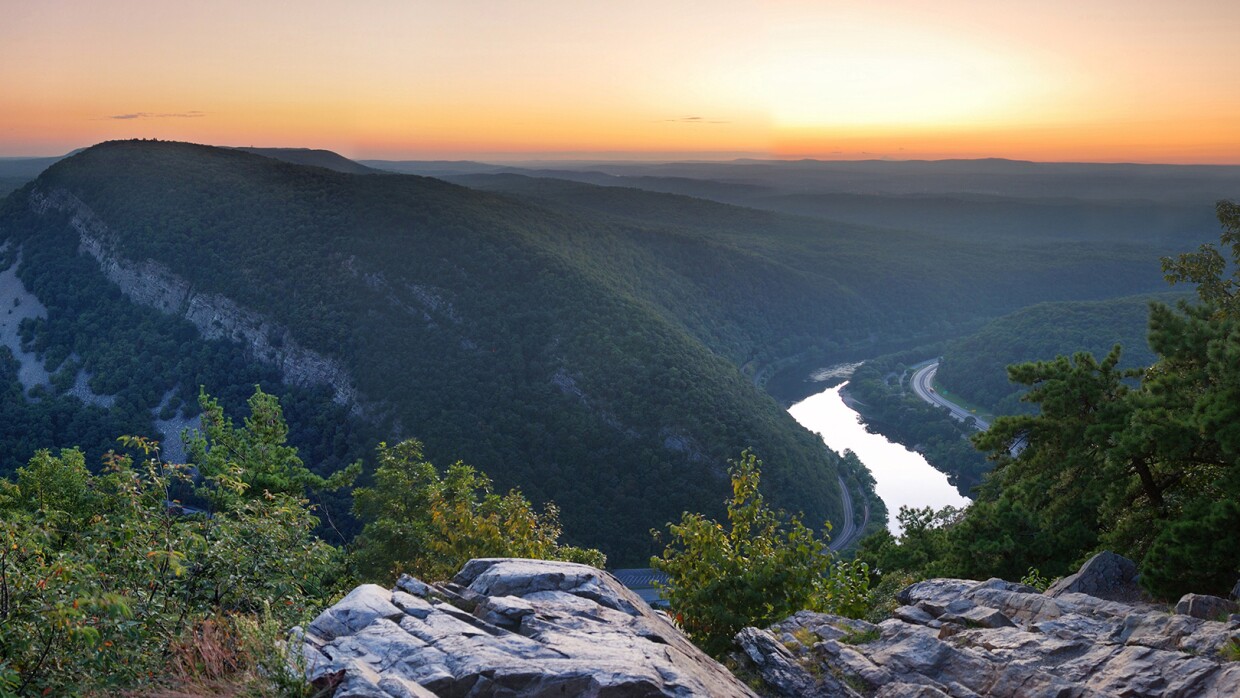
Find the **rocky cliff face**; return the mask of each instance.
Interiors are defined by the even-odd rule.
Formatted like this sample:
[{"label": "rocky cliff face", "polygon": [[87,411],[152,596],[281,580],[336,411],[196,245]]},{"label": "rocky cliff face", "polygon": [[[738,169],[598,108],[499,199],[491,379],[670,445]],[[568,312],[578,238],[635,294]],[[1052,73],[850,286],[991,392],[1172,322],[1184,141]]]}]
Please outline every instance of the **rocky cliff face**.
[{"label": "rocky cliff face", "polygon": [[1131,584],[1132,562],[1104,553],[1046,594],[1026,586],[995,579],[983,582],[949,579],[922,581],[902,591],[894,617],[876,625],[823,614],[802,612],[766,630],[747,629],[738,636],[746,663],[767,682],[771,694],[787,696],[915,696],[1100,697],[1104,696],[1217,697],[1240,695],[1240,620],[1234,602],[1191,595],[1174,609],[1138,601],[1114,601],[1074,590],[1085,587],[1109,597],[1130,597],[1137,591]]},{"label": "rocky cliff face", "polygon": [[293,631],[302,649],[300,668],[318,689],[337,698],[385,698],[415,696],[635,696],[755,696],[746,685],[691,644],[676,628],[606,572],[579,564],[515,559],[480,559],[470,561],[450,583],[430,586],[405,575],[393,589],[364,584],[314,620],[306,629]]},{"label": "rocky cliff face", "polygon": [[79,250],[95,258],[103,272],[131,300],[164,313],[179,315],[188,320],[208,339],[225,339],[240,342],[254,358],[279,369],[286,383],[303,386],[327,385],[333,390],[335,402],[360,410],[361,400],[348,372],[340,362],[301,346],[287,328],[218,294],[200,293],[185,279],[153,260],[137,261],[126,259],[116,251],[113,234],[105,223],[86,205],[65,189],[46,191],[37,188],[29,196],[30,207],[36,212],[58,211],[70,215],[70,224],[79,235]]},{"label": "rocky cliff face", "polygon": [[[751,683],[765,696],[922,697],[1100,698],[1110,696],[1208,698],[1240,695],[1240,616],[1233,601],[1190,594],[1173,609],[1139,600],[1116,601],[1140,594],[1132,582],[1132,562],[1104,552],[1048,593],[1002,580],[931,579],[905,588],[893,617],[879,624],[805,611],[767,629],[747,628],[738,634],[734,661],[749,683],[743,682],[698,650],[669,623],[607,573],[580,564],[491,558],[470,561],[451,583],[431,586],[404,576],[392,590],[364,584],[294,635],[299,667],[325,696],[380,698],[399,696],[754,696]],[[1110,599],[1080,592],[1085,587]]]}]

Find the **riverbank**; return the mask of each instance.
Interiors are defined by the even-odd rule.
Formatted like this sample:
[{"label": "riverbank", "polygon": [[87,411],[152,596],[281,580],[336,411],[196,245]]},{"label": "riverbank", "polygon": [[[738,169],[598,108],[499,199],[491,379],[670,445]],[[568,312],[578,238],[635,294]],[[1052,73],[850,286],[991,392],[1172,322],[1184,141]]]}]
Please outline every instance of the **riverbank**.
[{"label": "riverbank", "polygon": [[945,474],[961,495],[968,497],[993,465],[973,447],[968,437],[976,432],[970,423],[957,421],[947,416],[945,409],[928,403],[913,394],[907,386],[908,375],[927,365],[924,354],[910,356],[887,356],[867,362],[855,372],[844,393],[849,405],[860,414],[870,429],[919,453],[937,470]]},{"label": "riverbank", "polygon": [[[846,403],[841,394],[847,383],[843,383],[806,398],[789,408],[789,413],[803,426],[819,435],[827,446],[840,452],[851,451],[867,466],[875,481],[874,491],[893,515],[902,506],[918,508],[952,506],[965,507],[970,501],[961,495],[944,474],[937,470],[920,454],[879,434],[869,432],[860,420],[860,414]],[[888,529],[895,535],[899,535],[899,525],[894,516],[889,516]]]}]

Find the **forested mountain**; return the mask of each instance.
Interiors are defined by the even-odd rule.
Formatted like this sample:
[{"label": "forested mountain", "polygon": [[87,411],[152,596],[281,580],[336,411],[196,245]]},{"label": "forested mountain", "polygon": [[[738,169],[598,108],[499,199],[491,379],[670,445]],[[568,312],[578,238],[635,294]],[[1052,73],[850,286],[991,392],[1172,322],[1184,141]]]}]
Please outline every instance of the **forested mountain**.
[{"label": "forested mountain", "polygon": [[[620,276],[640,294],[657,290],[665,284],[646,277],[686,277],[709,294],[676,294],[672,300],[650,299],[657,305],[702,303],[718,307],[674,311],[682,320],[723,313],[725,322],[712,321],[709,326],[749,328],[749,340],[761,348],[778,347],[780,357],[809,345],[832,351],[862,347],[887,338],[946,334],[972,328],[980,318],[993,317],[1039,301],[1108,297],[1162,286],[1157,266],[1149,261],[1163,248],[1146,242],[1080,241],[1067,249],[1060,240],[1030,240],[1000,236],[989,239],[954,240],[935,235],[838,223],[722,204],[686,196],[510,174],[453,176],[449,179],[472,187],[506,193],[582,218],[607,220],[657,254]],[[707,332],[697,334],[718,350],[740,361],[748,357],[710,339]],[[1198,229],[1191,238],[1194,243],[1206,236]]]},{"label": "forested mountain", "polygon": [[1059,302],[1034,305],[990,322],[977,333],[947,344],[936,377],[953,392],[997,414],[1013,414],[1029,411],[1033,407],[1019,400],[1026,390],[1008,380],[1006,366],[1084,351],[1104,357],[1116,343],[1124,346],[1119,368],[1145,367],[1154,362],[1154,356],[1147,341],[1149,307],[1154,301],[1170,305],[1187,294],[1168,292],[1160,294],[1134,296],[1102,301]]},{"label": "forested mountain", "polygon": [[[769,461],[768,485],[774,500],[817,521],[840,516],[838,459],[736,370],[642,300],[618,291],[572,253],[635,247],[607,225],[597,227],[517,201],[425,178],[351,175],[297,166],[232,150],[169,143],[119,142],[99,146],[58,164],[7,201],[1,225],[11,253],[21,250],[20,278],[49,308],[47,320],[29,323],[26,345],[44,354],[79,351],[100,395],[133,389],[131,402],[154,408],[169,387],[182,402],[201,374],[168,381],[181,352],[198,352],[192,327],[182,322],[179,336],[145,336],[139,343],[99,345],[116,325],[142,321],[150,312],[115,315],[101,303],[120,299],[117,292],[76,293],[78,279],[131,272],[129,294],[188,316],[218,296],[267,318],[264,337],[246,340],[277,356],[290,342],[345,367],[346,381],[329,388],[387,434],[422,437],[428,454],[445,463],[460,458],[492,474],[501,490],[519,483],[532,498],[556,500],[571,538],[605,546],[617,562],[636,561],[652,546],[647,531],[689,511],[715,511],[728,488],[723,463],[749,445]],[[245,324],[219,313],[209,321],[237,329]],[[164,294],[178,277],[186,284],[179,297]],[[88,246],[102,262],[77,253]],[[256,382],[237,365],[237,379]]]},{"label": "forested mountain", "polygon": [[[646,532],[689,510],[717,515],[727,487],[723,464],[749,446],[768,464],[763,483],[775,503],[818,521],[841,516],[837,475],[852,479],[849,468],[753,384],[774,362],[799,354],[863,353],[890,341],[956,333],[1036,301],[1109,297],[1159,288],[1161,280],[1149,242],[1085,242],[1068,248],[1058,240],[967,240],[827,222],[669,194],[513,175],[469,176],[454,184],[418,176],[347,174],[227,149],[174,143],[108,142],[59,163],[5,202],[0,231],[23,284],[47,306],[46,318],[23,322],[20,347],[39,356],[53,375],[34,403],[13,400],[11,408],[45,425],[40,442],[6,446],[20,463],[24,447],[84,444],[99,450],[116,431],[150,430],[151,415],[189,417],[199,384],[234,407],[256,382],[280,394],[307,462],[337,468],[376,436],[421,438],[433,461],[464,460],[493,476],[501,490],[519,484],[531,499],[559,503],[569,541],[602,547],[616,564],[636,562],[652,547]],[[119,398],[84,408],[70,394],[84,379],[94,394]],[[27,388],[5,371],[13,396]],[[92,436],[72,437],[82,424]]]}]

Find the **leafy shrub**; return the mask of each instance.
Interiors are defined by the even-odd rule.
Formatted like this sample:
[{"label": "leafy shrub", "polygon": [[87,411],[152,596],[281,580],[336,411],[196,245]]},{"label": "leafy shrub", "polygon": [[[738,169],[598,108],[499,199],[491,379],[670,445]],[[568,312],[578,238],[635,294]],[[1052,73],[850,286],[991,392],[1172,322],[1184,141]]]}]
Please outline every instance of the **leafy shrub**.
[{"label": "leafy shrub", "polygon": [[[300,492],[247,491],[248,475],[241,464],[255,462],[278,447],[279,425],[268,423],[269,431],[253,431],[259,425],[247,423],[241,443],[256,452],[234,452],[226,469],[197,481],[198,495],[213,503],[210,511],[183,509],[170,501],[174,487],[191,487],[190,466],[162,463],[155,443],[139,438],[123,439],[142,459],[111,453],[99,475],[90,473],[80,450],[39,451],[13,480],[0,480],[0,694],[74,695],[85,692],[110,693],[154,682],[168,670],[167,657],[185,655],[186,638],[223,616],[264,617],[284,628],[303,619],[325,600],[340,563],[338,551],[312,535],[317,520]],[[223,431],[208,422],[202,442],[207,453],[222,445]],[[285,475],[297,480],[301,475],[290,461]]]},{"label": "leafy shrub", "polygon": [[601,552],[559,544],[560,528],[558,509],[549,502],[539,514],[517,489],[501,496],[491,491],[491,479],[469,466],[457,462],[441,477],[434,465],[424,459],[420,441],[409,440],[391,447],[381,443],[377,449],[378,463],[372,487],[358,487],[354,492],[354,513],[366,522],[352,555],[353,565],[361,579],[392,581],[403,572],[431,580],[449,579],[467,560],[477,557],[518,557],[575,561],[602,568],[606,561]]},{"label": "leafy shrub", "polygon": [[1043,593],[1050,585],[1051,580],[1044,576],[1037,568],[1031,567],[1028,571],[1025,576],[1020,579],[1020,583],[1034,588]]},{"label": "leafy shrub", "polygon": [[726,502],[728,528],[699,514],[685,513],[679,524],[669,525],[672,538],[660,557],[652,558],[651,565],[671,577],[665,594],[682,628],[708,653],[720,657],[729,647],[733,637],[743,626],[766,626],[805,608],[858,617],[868,611],[868,565],[837,560],[829,548],[827,536],[819,537],[799,520],[768,508],[759,490],[761,463],[748,449],[730,467],[733,497]]},{"label": "leafy shrub", "polygon": [[298,656],[284,651],[288,628],[271,613],[245,615],[230,614],[207,617],[188,628],[170,648],[163,679],[164,684],[175,689],[177,695],[243,695],[254,697],[307,698],[315,693],[314,687],[305,679],[304,666],[297,664]]}]

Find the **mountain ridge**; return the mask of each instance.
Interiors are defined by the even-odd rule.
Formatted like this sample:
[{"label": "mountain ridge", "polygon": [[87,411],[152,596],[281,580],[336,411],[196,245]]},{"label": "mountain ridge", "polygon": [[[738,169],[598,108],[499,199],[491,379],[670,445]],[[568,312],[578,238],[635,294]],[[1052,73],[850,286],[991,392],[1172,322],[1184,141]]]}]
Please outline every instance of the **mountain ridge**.
[{"label": "mountain ridge", "polygon": [[[491,473],[501,488],[519,484],[537,500],[555,499],[572,538],[605,545],[618,559],[640,560],[646,532],[690,510],[715,509],[725,489],[724,462],[746,446],[756,445],[769,462],[772,496],[818,521],[839,516],[837,472],[854,479],[861,471],[828,451],[732,367],[635,299],[614,294],[541,243],[551,229],[569,225],[559,217],[510,199],[419,177],[359,177],[292,165],[244,153],[182,144],[118,142],[99,146],[53,167],[6,205],[8,228],[17,220],[11,206],[30,205],[39,191],[65,190],[86,204],[116,234],[115,251],[129,260],[156,260],[204,294],[218,294],[287,326],[302,345],[343,360],[364,396],[388,406],[379,416],[388,435],[419,435],[441,463],[462,458]],[[62,232],[66,251],[81,247],[80,235],[70,229]],[[35,246],[51,242],[17,234],[17,243]]]}]

